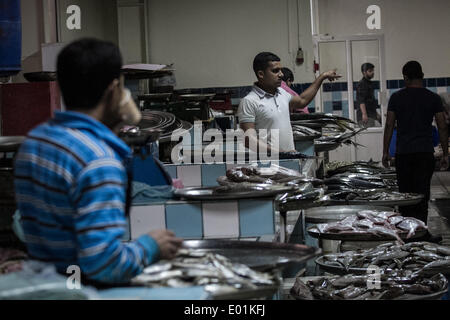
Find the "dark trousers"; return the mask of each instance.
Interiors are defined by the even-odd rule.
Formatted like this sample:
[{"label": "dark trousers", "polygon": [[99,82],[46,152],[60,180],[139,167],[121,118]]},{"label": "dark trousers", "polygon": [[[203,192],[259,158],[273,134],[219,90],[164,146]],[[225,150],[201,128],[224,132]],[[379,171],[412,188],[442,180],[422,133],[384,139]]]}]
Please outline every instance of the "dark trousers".
[{"label": "dark trousers", "polygon": [[430,198],[430,185],[435,166],[435,159],[433,153],[415,153],[413,154],[397,154],[395,163],[399,189],[400,192],[406,192],[422,194],[426,197],[418,204],[410,206],[403,206],[398,209],[403,216],[413,217],[421,220],[427,224],[428,210],[428,202]]}]

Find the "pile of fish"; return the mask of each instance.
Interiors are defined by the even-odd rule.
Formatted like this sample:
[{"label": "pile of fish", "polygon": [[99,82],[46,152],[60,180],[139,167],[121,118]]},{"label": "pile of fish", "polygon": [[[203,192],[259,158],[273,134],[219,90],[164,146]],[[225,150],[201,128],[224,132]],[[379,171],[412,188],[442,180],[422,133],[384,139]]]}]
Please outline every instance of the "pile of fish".
[{"label": "pile of fish", "polygon": [[409,274],[432,275],[439,273],[450,274],[450,247],[438,245],[433,243],[425,242],[412,242],[403,245],[399,245],[391,243],[386,243],[371,249],[351,251],[340,253],[326,254],[319,258],[321,264],[332,267],[339,267],[346,271],[350,269],[366,269],[370,266],[377,266],[383,274],[396,270],[407,270]]},{"label": "pile of fish", "polygon": [[[305,202],[311,203],[322,198],[325,193],[325,189],[321,188],[323,181],[313,177],[306,177],[302,175],[297,171],[278,166],[273,164],[269,167],[262,167],[260,168],[255,166],[239,167],[227,170],[226,175],[218,178],[217,181],[220,186],[215,192],[239,192],[263,190],[280,191],[275,200],[281,207],[286,204]],[[288,190],[287,187],[293,187]]]},{"label": "pile of fish", "polygon": [[334,191],[338,190],[343,191],[352,191],[355,189],[387,189],[396,187],[396,181],[382,179],[382,178],[373,175],[358,173],[341,173],[333,176],[324,180],[324,184],[327,186],[329,191]]},{"label": "pile of fish", "polygon": [[315,144],[319,145],[322,144],[327,144],[331,143],[340,144],[342,143],[347,144],[352,144],[356,146],[363,146],[351,140],[352,137],[358,134],[362,131],[366,129],[367,128],[362,128],[354,132],[353,130],[349,131],[341,132],[333,130],[328,132],[323,132],[322,137],[319,138],[315,140]]},{"label": "pile of fish", "polygon": [[398,242],[403,243],[403,240],[399,237],[406,234],[406,239],[409,239],[415,235],[417,231],[428,229],[425,223],[417,219],[410,217],[404,217],[395,212],[385,212],[369,210],[363,210],[354,215],[350,215],[341,221],[335,222],[318,224],[310,230],[322,234],[373,234],[379,236],[386,236],[397,239]]},{"label": "pile of fish", "polygon": [[350,130],[351,132],[356,130],[351,126],[356,124],[355,122],[347,118],[334,115],[333,114],[317,113],[306,114],[302,113],[296,113],[290,115],[291,121],[291,125],[298,125],[315,129],[315,128],[319,128],[328,127],[336,128],[342,131]]},{"label": "pile of fish", "polygon": [[378,277],[372,274],[364,275],[355,275],[351,274],[343,276],[322,277],[304,282],[298,277],[290,292],[295,299],[302,300],[389,300],[402,300],[419,299],[424,296],[439,293],[443,294],[448,286],[448,282],[444,275],[438,274],[429,277],[425,275],[408,275],[404,272],[400,271],[396,271],[388,274],[379,274]]},{"label": "pile of fish", "polygon": [[305,183],[298,186],[295,191],[278,195],[275,200],[281,208],[286,205],[293,203],[299,204],[302,202],[306,202],[311,203],[315,202],[319,203],[323,197],[325,193],[325,189],[321,188],[316,188],[310,183]]},{"label": "pile of fish", "polygon": [[292,125],[292,130],[294,138],[294,140],[300,140],[304,138],[311,137],[309,138],[315,139],[319,138],[323,135],[318,131],[305,126],[297,125]]},{"label": "pile of fish", "polygon": [[374,175],[391,174],[395,173],[395,170],[379,167],[376,162],[371,161],[367,162],[363,161],[357,161],[355,162],[331,162],[326,165],[327,176],[330,177],[338,174],[347,173],[363,174]]},{"label": "pile of fish", "polygon": [[418,194],[412,193],[401,193],[396,191],[392,191],[386,192],[379,189],[362,189],[360,190],[355,189],[351,190],[347,190],[335,192],[332,192],[327,195],[331,200],[340,200],[349,201],[353,200],[376,201],[398,201],[405,200],[420,199],[424,197]]},{"label": "pile of fish", "polygon": [[253,270],[244,264],[233,263],[226,257],[216,254],[189,249],[180,249],[175,258],[171,260],[161,261],[144,269],[141,274],[132,279],[131,283],[137,285],[143,285],[151,287],[172,287],[177,288],[193,286],[205,286],[205,290],[210,292],[223,291],[230,291],[244,289],[255,289],[265,286],[277,286],[280,282],[279,275],[275,272],[260,272]]},{"label": "pile of fish", "polygon": [[315,178],[307,178],[295,170],[289,169],[272,164],[270,167],[261,167],[253,166],[237,167],[226,171],[226,176],[222,176],[217,179],[218,184],[224,186],[231,185],[237,188],[237,184],[253,184],[257,183],[262,184],[295,184],[312,183],[315,185],[321,185],[322,181]]}]

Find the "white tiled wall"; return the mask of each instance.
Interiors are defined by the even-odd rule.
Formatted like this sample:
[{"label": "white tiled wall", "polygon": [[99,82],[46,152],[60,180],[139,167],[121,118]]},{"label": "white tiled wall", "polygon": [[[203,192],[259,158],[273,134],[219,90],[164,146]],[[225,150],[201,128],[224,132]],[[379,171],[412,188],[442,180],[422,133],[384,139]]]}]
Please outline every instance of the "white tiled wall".
[{"label": "white tiled wall", "polygon": [[132,206],[130,212],[130,217],[131,239],[135,239],[140,236],[153,230],[162,229],[166,229],[165,220],[165,205],[153,205],[151,206]]},{"label": "white tiled wall", "polygon": [[239,224],[238,201],[227,201],[229,202],[213,203],[203,203],[203,214],[204,234],[204,238],[230,238],[239,237]]},{"label": "white tiled wall", "polygon": [[201,165],[194,165],[190,166],[177,166],[177,177],[183,181],[183,185],[186,187],[201,186],[202,184],[201,169]]}]

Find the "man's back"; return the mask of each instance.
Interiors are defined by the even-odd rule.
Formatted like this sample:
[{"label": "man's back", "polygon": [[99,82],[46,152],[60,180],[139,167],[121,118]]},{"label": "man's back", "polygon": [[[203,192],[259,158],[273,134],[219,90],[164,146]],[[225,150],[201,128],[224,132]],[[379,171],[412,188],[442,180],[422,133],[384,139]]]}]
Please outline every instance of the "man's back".
[{"label": "man's back", "polygon": [[[129,152],[129,148],[101,123],[87,116],[74,112],[56,113],[55,119],[32,130],[18,152],[15,164],[15,184],[17,204],[22,216],[22,223],[28,251],[31,257],[54,263],[60,272],[64,272],[68,265],[79,265],[88,277],[105,282],[126,281],[132,275],[140,271],[144,263],[144,255],[138,243],[129,243],[125,249],[120,240],[124,234],[126,223],[124,214],[125,200],[126,172],[122,162]],[[124,258],[131,253],[134,257]]]},{"label": "man's back", "polygon": [[417,87],[407,87],[393,94],[389,101],[388,111],[394,112],[396,117],[398,130],[397,145],[397,153],[402,154],[430,152],[434,152],[432,137],[432,122],[435,114],[442,111],[442,104],[438,95],[425,88]]}]

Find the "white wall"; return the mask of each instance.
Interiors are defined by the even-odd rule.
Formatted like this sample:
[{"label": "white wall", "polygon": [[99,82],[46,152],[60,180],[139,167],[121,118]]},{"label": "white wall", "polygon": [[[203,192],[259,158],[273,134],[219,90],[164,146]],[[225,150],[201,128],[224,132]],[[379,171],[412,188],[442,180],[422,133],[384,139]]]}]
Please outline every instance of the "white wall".
[{"label": "white wall", "polygon": [[[401,68],[408,60],[416,60],[421,63],[426,77],[450,77],[450,21],[449,17],[450,11],[450,1],[446,0],[356,0],[319,0],[319,9],[320,23],[319,30],[321,34],[342,35],[377,33],[385,33],[385,47],[387,79],[402,79]],[[378,5],[381,10],[381,30],[369,30],[366,26],[366,21],[369,16],[366,12],[368,5]]]},{"label": "white wall", "polygon": [[[251,85],[254,80],[251,64],[255,54],[263,50],[273,51],[281,57],[282,63],[294,71],[295,82],[309,82],[313,80],[312,67],[312,49],[309,0],[164,0],[148,0],[148,35],[150,63],[173,63],[176,70],[177,88]],[[450,73],[450,20],[448,16],[450,9],[450,0],[319,0],[320,32],[338,35],[371,33],[366,27],[366,9],[371,3],[381,6],[382,29],[376,32],[385,34],[387,79],[401,79],[401,66],[408,60],[417,59],[422,63],[426,77],[448,77]],[[60,41],[70,41],[79,37],[89,35],[117,42],[117,12],[115,0],[59,0],[61,16],[67,16],[63,10],[69,4],[80,4],[82,11],[82,31],[69,31],[62,28]],[[24,71],[37,71],[41,70],[40,46],[44,41],[44,34],[42,0],[22,0],[22,54]],[[305,63],[297,68],[294,62],[299,40],[305,54]],[[300,29],[297,25],[297,2],[299,6]],[[335,64],[331,55],[328,62],[331,66]]]},{"label": "white wall", "polygon": [[[60,42],[69,42],[79,38],[88,36],[110,41],[117,43],[117,11],[116,0],[58,0],[60,20]],[[81,10],[81,30],[70,30],[66,27],[66,20],[69,16],[66,12],[68,5],[78,5]]]},{"label": "white wall", "polygon": [[[312,47],[308,0],[300,0],[301,46],[306,52],[306,61],[303,66],[294,68],[293,63],[298,45],[297,4],[296,0],[192,0],[188,1],[176,0],[148,0],[149,42],[149,56],[152,63],[173,64],[176,70],[177,88],[251,85],[255,81],[252,66],[253,57],[260,51],[271,51],[279,55],[283,63],[294,71],[296,82],[304,82],[312,80]],[[291,22],[288,27],[288,11]],[[289,43],[291,43],[291,54],[289,50]]]},{"label": "white wall", "polygon": [[42,0],[22,0],[21,3],[22,38],[22,53],[21,57],[22,61],[22,71],[17,75],[12,78],[12,82],[26,82],[22,75],[25,72],[41,71],[42,65],[40,51],[40,46],[44,41],[43,5]]}]

